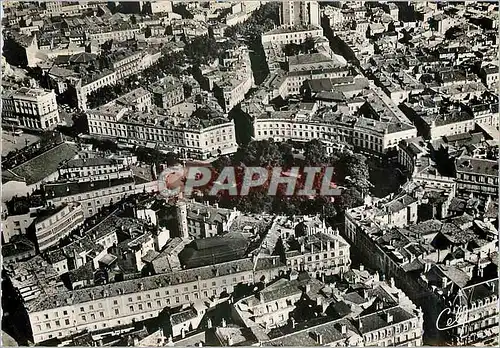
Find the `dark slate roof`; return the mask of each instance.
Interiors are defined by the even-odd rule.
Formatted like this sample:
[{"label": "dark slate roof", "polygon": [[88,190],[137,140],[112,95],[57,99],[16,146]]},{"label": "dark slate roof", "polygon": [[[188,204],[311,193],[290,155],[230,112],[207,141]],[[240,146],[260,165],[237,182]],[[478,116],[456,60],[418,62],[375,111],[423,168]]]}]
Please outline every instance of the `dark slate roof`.
[{"label": "dark slate roof", "polygon": [[176,313],[172,314],[170,318],[172,326],[180,324],[185,322],[196,317],[197,317],[197,313],[195,309],[193,308],[189,308],[189,309]]},{"label": "dark slate roof", "polygon": [[106,295],[110,297],[116,296],[120,296],[120,290],[125,294],[132,294],[137,292],[141,283],[144,291],[151,290],[174,285],[181,284],[203,280],[211,279],[217,274],[223,276],[235,273],[236,267],[242,271],[253,271],[253,263],[251,259],[243,259],[217,265],[217,267],[210,266],[193,269],[179,271],[136,279],[96,286],[91,289],[81,289],[70,291],[62,291],[50,296],[41,296],[35,300],[25,303],[29,311],[39,311],[57,307],[62,303],[73,304],[73,305],[92,301],[92,295],[95,300],[102,298]]},{"label": "dark slate roof", "polygon": [[69,143],[63,143],[55,147],[20,165],[10,170],[5,171],[2,175],[6,175],[6,179],[15,180],[16,176],[19,179],[23,178],[27,185],[31,185],[39,182],[57,171],[59,166],[66,161],[74,158],[78,153],[77,145]]},{"label": "dark slate roof", "polygon": [[64,197],[78,194],[93,191],[100,190],[106,188],[122,185],[130,184],[134,184],[134,178],[127,177],[125,178],[116,178],[108,180],[104,180],[88,182],[70,182],[47,184],[44,187],[45,193],[48,200],[55,197]]},{"label": "dark slate roof", "polygon": [[378,312],[358,318],[362,325],[359,330],[362,334],[372,332],[383,328],[389,325],[387,318],[387,313],[391,314],[393,318],[392,323],[398,323],[406,321],[414,317],[411,313],[399,307],[395,307],[387,310],[382,310]]}]

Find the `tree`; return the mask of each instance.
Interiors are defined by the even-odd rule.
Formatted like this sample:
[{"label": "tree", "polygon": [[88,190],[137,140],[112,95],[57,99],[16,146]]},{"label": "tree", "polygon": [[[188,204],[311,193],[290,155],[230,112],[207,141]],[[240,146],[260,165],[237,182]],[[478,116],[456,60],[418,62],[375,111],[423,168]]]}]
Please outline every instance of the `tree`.
[{"label": "tree", "polygon": [[363,203],[363,199],[360,191],[354,187],[348,187],[342,191],[341,195],[338,200],[336,200],[337,205],[341,211],[344,211],[350,208],[358,206],[362,204]]},{"label": "tree", "polygon": [[317,166],[325,164],[327,156],[326,149],[322,142],[316,139],[306,143],[304,147],[304,154],[305,160],[307,165],[312,166]]}]

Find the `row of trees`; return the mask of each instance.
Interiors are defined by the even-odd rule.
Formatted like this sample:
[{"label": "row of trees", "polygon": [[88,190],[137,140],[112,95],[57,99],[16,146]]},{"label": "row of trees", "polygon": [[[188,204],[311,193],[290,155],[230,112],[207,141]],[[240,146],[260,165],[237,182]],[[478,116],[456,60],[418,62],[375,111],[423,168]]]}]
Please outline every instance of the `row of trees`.
[{"label": "row of trees", "polygon": [[[279,190],[277,196],[269,196],[267,190],[269,182],[259,188],[251,189],[247,196],[232,196],[224,192],[215,197],[211,196],[205,196],[206,199],[219,202],[221,206],[229,208],[235,207],[240,210],[246,212],[260,213],[264,212],[290,214],[315,214],[322,211],[327,217],[333,217],[339,213],[343,213],[346,209],[361,204],[363,200],[363,194],[368,192],[370,185],[368,178],[369,174],[366,159],[363,155],[340,151],[328,154],[322,143],[317,140],[310,141],[303,146],[303,155],[299,155],[291,142],[275,142],[271,139],[262,141],[254,141],[242,147],[233,156],[222,156],[212,163],[216,176],[226,167],[230,166],[235,168],[236,174],[236,185],[241,186],[244,167],[249,166],[266,167],[269,171],[276,167],[281,167],[285,173],[292,167],[298,167],[302,168],[308,166],[325,168],[334,167],[334,175],[333,180],[337,186],[342,188],[342,195],[334,197],[317,196],[311,197],[292,195],[285,195]],[[299,179],[298,187],[304,184],[305,178]],[[319,175],[316,182],[321,183],[321,175]]]}]

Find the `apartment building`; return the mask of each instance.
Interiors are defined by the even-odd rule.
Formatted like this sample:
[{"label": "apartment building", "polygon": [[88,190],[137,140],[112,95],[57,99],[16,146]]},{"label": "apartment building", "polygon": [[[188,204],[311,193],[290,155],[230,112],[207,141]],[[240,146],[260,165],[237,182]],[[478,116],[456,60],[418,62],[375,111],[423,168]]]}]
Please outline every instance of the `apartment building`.
[{"label": "apartment building", "polygon": [[312,53],[314,54],[301,55],[289,57],[288,62],[288,71],[286,79],[287,88],[289,94],[294,95],[300,94],[305,81],[313,81],[319,79],[333,79],[347,76],[349,74],[349,70],[346,64],[321,53]]},{"label": "apartment building", "polygon": [[135,182],[133,177],[126,177],[120,178],[96,181],[86,181],[80,182],[70,181],[45,184],[43,187],[47,203],[58,207],[66,203],[70,203],[77,202],[81,203],[85,219],[99,212],[101,208],[108,206],[119,201],[127,196],[135,193]]},{"label": "apartment building", "polygon": [[494,65],[488,65],[481,68],[480,75],[484,84],[490,89],[494,90],[498,88],[498,85],[500,81],[499,78],[500,74],[499,73],[499,67]]},{"label": "apartment building", "polygon": [[58,292],[50,296],[41,295],[32,301],[26,303],[33,332],[33,342],[38,343],[52,338],[68,336],[85,329],[93,331],[120,326],[155,317],[167,306],[180,306],[198,300],[210,301],[211,298],[218,297],[223,292],[231,293],[237,284],[253,284],[254,279],[258,279],[264,274],[268,274],[267,268],[254,271],[254,263],[249,259],[243,259],[220,264],[216,266],[207,266],[137,279],[130,280],[68,292]]},{"label": "apartment building", "polygon": [[[394,277],[396,283],[424,312],[424,329],[430,342],[438,342],[453,341],[460,337],[452,328],[436,329],[436,322],[442,318],[444,326],[447,319],[440,316],[454,297],[457,289],[479,282],[486,281],[497,276],[497,271],[491,253],[496,249],[497,236],[486,232],[482,224],[474,222],[474,218],[466,214],[441,221],[431,220],[416,223],[416,219],[408,219],[413,216],[413,205],[419,205],[414,198],[401,200],[405,196],[398,198],[399,203],[389,203],[401,212],[399,221],[391,227],[390,219],[381,219],[393,210],[385,208],[383,203],[367,201],[364,205],[346,211],[346,236],[356,246],[365,262],[384,273],[388,277]],[[474,246],[462,256],[452,256],[456,249],[462,247],[474,239]],[[493,324],[495,319],[491,320],[496,313],[487,312],[483,313],[488,325]],[[423,265],[414,271],[413,267],[416,263]],[[483,292],[479,297],[490,296],[488,292]],[[486,331],[484,324],[475,327]],[[449,241],[441,245],[438,240]],[[486,269],[491,269],[487,276]],[[449,278],[443,282],[441,278]],[[456,315],[454,310],[451,315]]]},{"label": "apartment building", "polygon": [[350,251],[349,244],[339,235],[338,230],[326,225],[325,221],[316,216],[304,216],[291,218],[279,216],[275,219],[270,229],[266,238],[269,242],[264,242],[268,248],[271,248],[273,242],[280,238],[284,241],[283,258],[289,271],[306,271],[310,274],[320,274],[324,272],[328,274],[341,274],[349,269],[350,263]]},{"label": "apartment building", "polygon": [[459,191],[476,194],[483,194],[497,196],[498,194],[498,176],[499,172],[498,167],[498,161],[485,159],[475,158],[467,156],[462,156],[456,159],[455,164],[457,187]]},{"label": "apartment building", "polygon": [[63,204],[56,208],[39,212],[33,226],[36,246],[38,251],[41,252],[57,244],[63,238],[69,235],[75,229],[83,224],[84,220],[84,214],[81,203],[77,202],[72,202],[67,204]]},{"label": "apartment building", "polygon": [[117,80],[121,80],[137,72],[137,68],[138,62],[142,59],[143,53],[139,51],[120,50],[115,52],[110,53],[107,57],[110,61],[110,68],[115,71],[117,76]]},{"label": "apartment building", "polygon": [[317,113],[311,116],[301,111],[278,111],[271,113],[262,114],[254,119],[253,123],[254,129],[254,139],[259,140],[273,138],[279,141],[285,141],[289,139],[296,141],[308,141],[312,139],[318,139],[324,142],[345,142],[373,154],[383,155],[390,151],[395,150],[400,140],[414,138],[417,132],[414,127],[406,123],[391,119],[385,122],[370,118],[348,116],[338,112],[334,112],[327,108],[319,109]]},{"label": "apartment building", "polygon": [[[66,162],[58,169],[59,173],[59,179],[74,181],[95,180],[99,178],[106,179],[116,178],[126,176],[126,174],[119,175],[121,174],[119,173],[127,170],[125,163],[112,159],[96,157],[94,158],[84,158],[73,159]],[[131,176],[130,172],[127,176]]]},{"label": "apartment building", "polygon": [[120,53],[116,53],[109,58],[111,61],[108,68],[97,71],[81,71],[80,73],[72,75],[66,77],[67,88],[75,106],[82,110],[87,110],[87,98],[89,94],[106,86],[113,85],[125,77],[135,74],[149,67],[157,61],[162,56],[160,52],[152,50],[146,50],[141,52],[129,51],[123,51]]},{"label": "apartment building", "polygon": [[[450,294],[448,298],[453,299],[459,297],[462,301],[462,306],[463,313],[454,312],[451,318],[442,318],[445,319],[457,319],[461,315],[466,319],[466,323],[462,326],[457,326],[451,329],[452,343],[458,345],[484,345],[482,346],[494,345],[497,343],[499,330],[498,327],[499,322],[498,295],[498,291],[499,279],[497,278],[470,285],[462,286],[456,284],[456,279],[450,276],[448,269],[435,267],[436,274],[441,275],[441,286],[445,289],[450,289]],[[445,324],[440,322],[439,325]]]},{"label": "apartment building", "polygon": [[116,99],[115,101],[111,102],[111,104],[115,104],[121,106],[126,107],[134,111],[144,111],[142,112],[150,111],[152,106],[152,96],[150,92],[140,87],[129,92]]},{"label": "apartment building", "polygon": [[87,110],[87,96],[92,92],[98,90],[104,86],[113,85],[117,83],[118,79],[116,72],[109,70],[104,70],[96,74],[91,74],[87,76],[77,77],[68,77],[68,90],[72,96],[75,104],[79,109],[83,110]]},{"label": "apartment building", "polygon": [[245,99],[245,95],[250,91],[254,84],[253,74],[248,70],[244,75],[232,76],[232,75],[224,77],[221,81],[216,81],[214,88],[214,94],[219,100],[219,102],[225,112],[228,112]]},{"label": "apartment building", "polygon": [[256,294],[245,298],[235,303],[234,308],[238,316],[244,323],[246,327],[253,327],[257,326],[264,327],[268,330],[273,328],[277,328],[286,324],[300,299],[306,296],[310,298],[316,297],[319,289],[322,287],[322,283],[314,279],[298,280],[299,272],[291,272],[288,276],[280,279],[270,284],[264,289],[260,291]]},{"label": "apartment building", "polygon": [[166,114],[160,114],[158,109],[150,113],[138,113],[107,104],[97,109],[88,111],[87,116],[90,134],[95,135],[122,139],[144,145],[155,142],[161,149],[177,152],[189,157],[204,159],[220,154],[228,154],[236,151],[237,147],[235,135],[234,122],[226,119],[220,113],[204,109],[199,109],[194,112],[201,117],[193,116],[189,117],[173,116]]},{"label": "apartment building", "polygon": [[138,25],[124,23],[124,24],[115,27],[111,26],[107,27],[102,27],[94,28],[87,33],[86,34],[87,39],[97,42],[100,45],[106,42],[111,40],[120,41],[125,41],[135,39],[136,35],[140,33],[140,29]]},{"label": "apartment building", "polygon": [[208,206],[200,203],[190,202],[185,205],[186,213],[178,214],[179,218],[185,219],[185,222],[179,221],[179,226],[187,226],[187,236],[196,239],[198,239],[214,237],[228,231],[235,218],[241,214],[236,210],[218,208],[218,205],[212,206]]},{"label": "apartment building", "polygon": [[283,1],[280,7],[280,24],[288,26],[299,25],[311,25],[320,26],[320,10],[319,5],[317,1],[300,1],[286,0],[288,1]]},{"label": "apartment building", "polygon": [[185,98],[184,94],[184,90],[182,82],[177,78],[173,76],[167,76],[160,81],[149,86],[148,89],[152,95],[153,103],[157,106],[161,108],[168,109],[175,105],[181,103]]},{"label": "apartment building", "polygon": [[291,43],[300,44],[304,42],[307,38],[311,38],[323,36],[323,30],[320,26],[310,25],[297,25],[293,26],[281,26],[271,30],[262,34],[262,42],[267,58],[276,46],[281,47]]},{"label": "apartment building", "polygon": [[40,130],[45,130],[55,128],[60,121],[55,92],[36,88],[31,88],[23,87],[15,91],[2,93],[2,119],[4,124],[19,126]]}]

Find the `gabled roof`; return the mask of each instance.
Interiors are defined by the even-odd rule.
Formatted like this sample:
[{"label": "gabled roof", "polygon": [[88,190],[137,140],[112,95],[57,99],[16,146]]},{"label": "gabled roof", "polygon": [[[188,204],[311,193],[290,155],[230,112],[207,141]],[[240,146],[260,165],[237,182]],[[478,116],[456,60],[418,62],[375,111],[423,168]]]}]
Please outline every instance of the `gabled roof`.
[{"label": "gabled roof", "polygon": [[39,182],[57,171],[60,164],[75,157],[78,153],[78,149],[76,144],[68,143],[63,143],[59,145],[16,167],[10,170],[5,171],[1,174],[4,178],[4,183],[10,181],[25,181],[28,186]]}]

